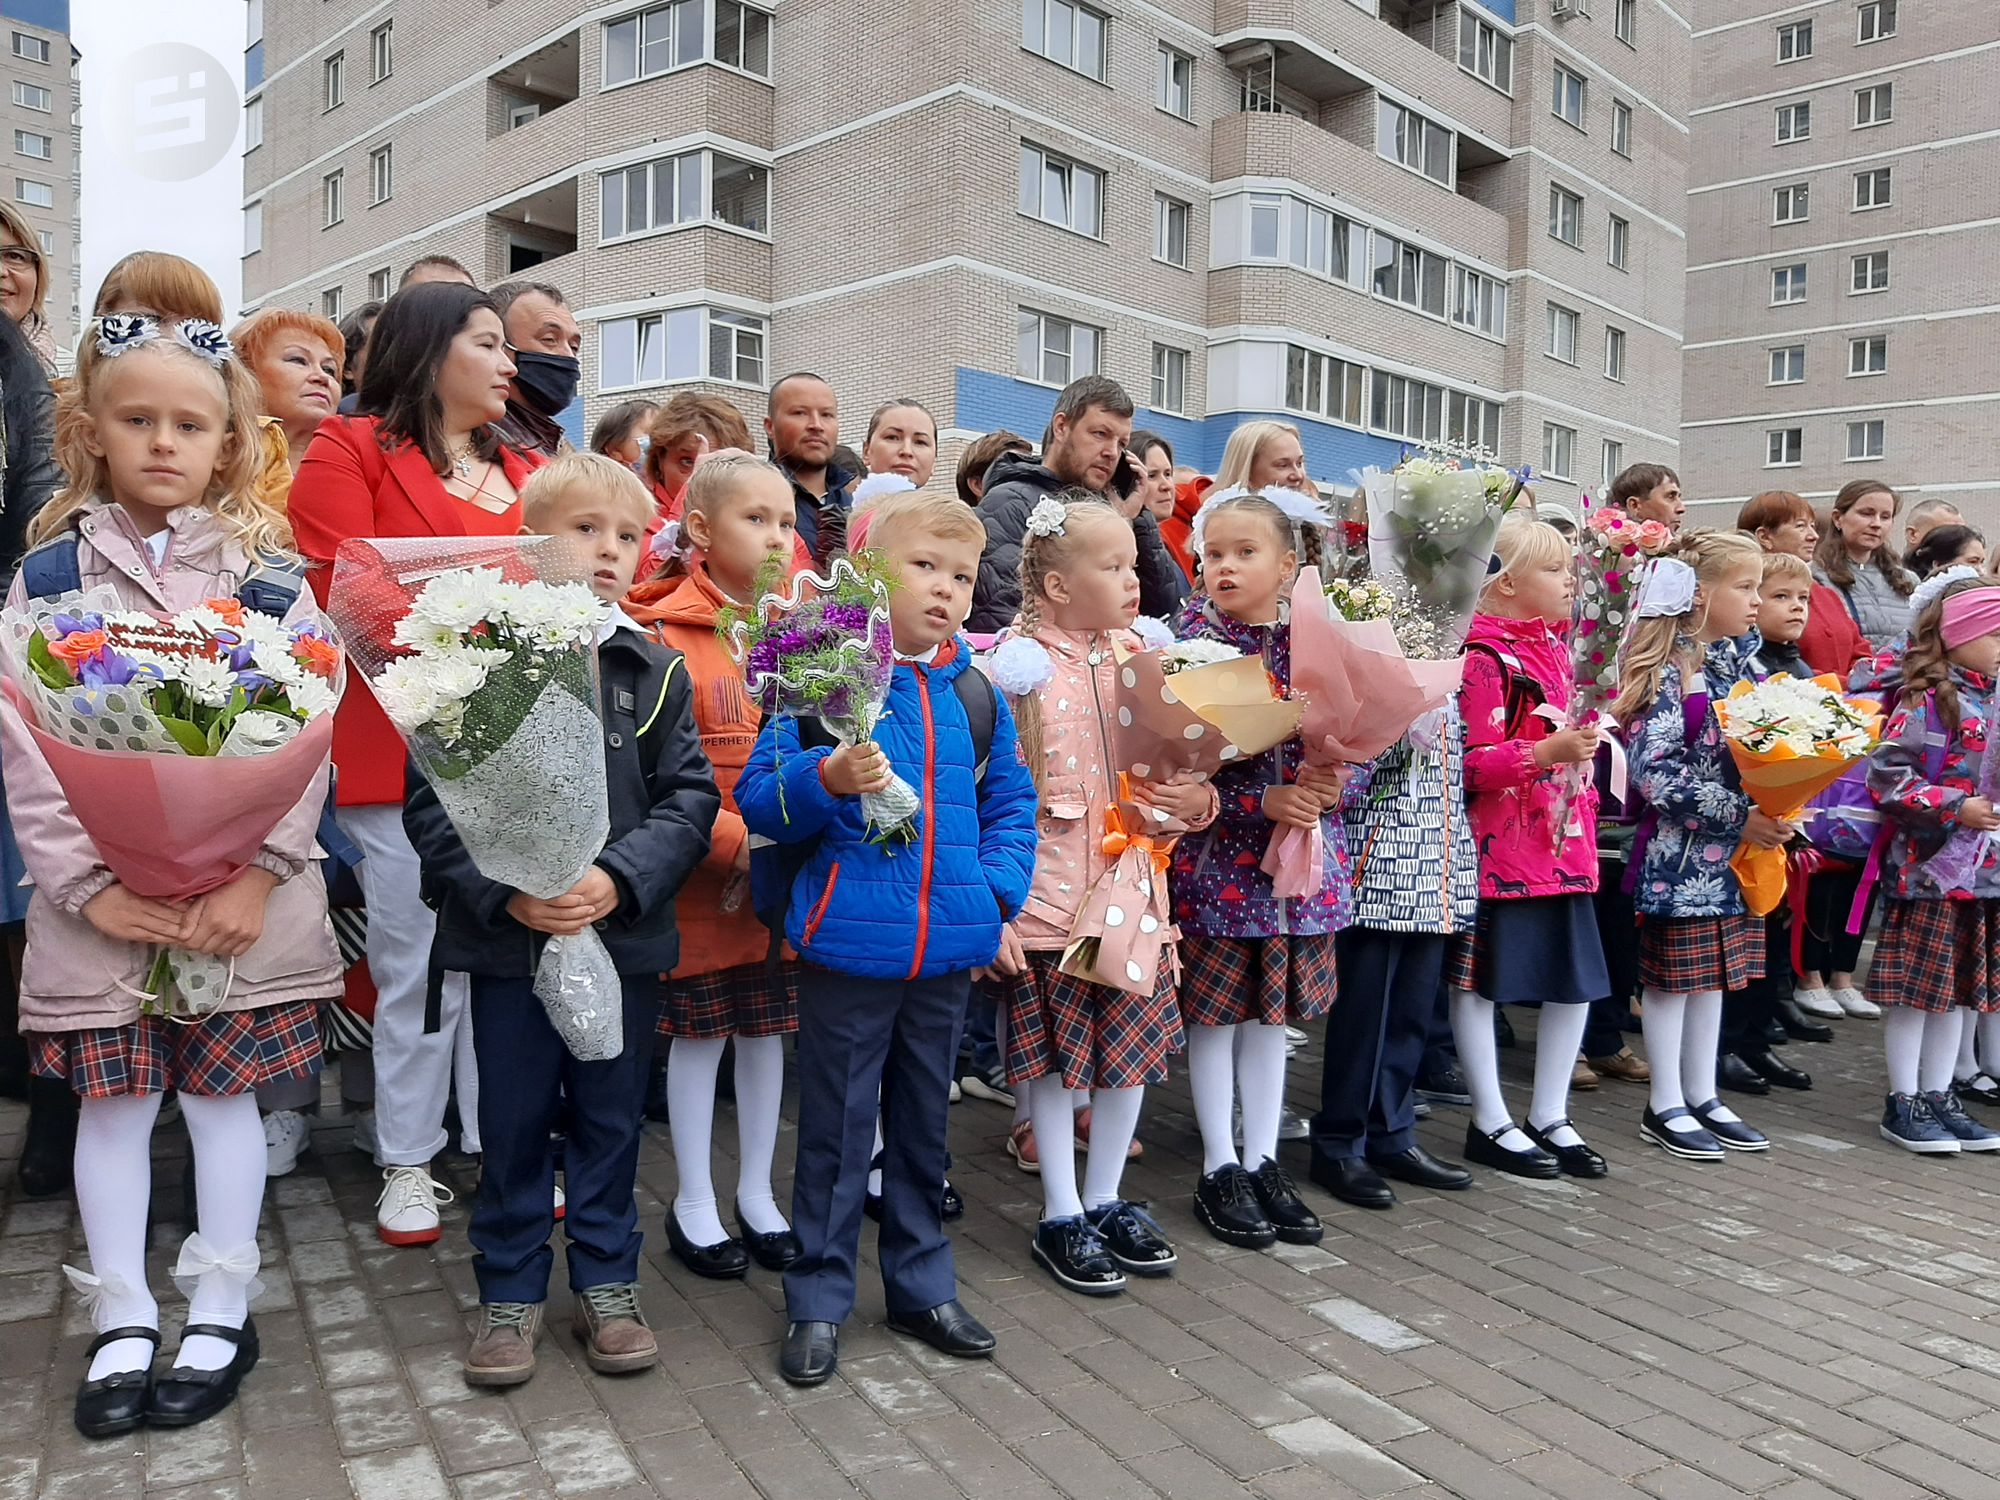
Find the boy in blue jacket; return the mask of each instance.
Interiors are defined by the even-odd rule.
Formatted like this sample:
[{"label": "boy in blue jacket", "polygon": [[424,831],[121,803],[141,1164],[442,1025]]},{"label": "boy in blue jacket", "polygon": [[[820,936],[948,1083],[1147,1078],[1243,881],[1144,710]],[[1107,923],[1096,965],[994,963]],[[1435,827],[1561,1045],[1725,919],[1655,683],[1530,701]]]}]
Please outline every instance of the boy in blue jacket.
[{"label": "boy in blue jacket", "polygon": [[[817,840],[791,890],[785,937],[801,957],[797,1059],[801,1085],[792,1219],[803,1250],[785,1275],[789,1327],[780,1360],[781,1375],[796,1386],[821,1384],[837,1367],[839,1326],[854,1308],[860,1221],[873,1151],[878,1097],[884,1142],[879,1249],[890,1326],[958,1357],[990,1357],[994,1338],[957,1300],[952,1249],[941,1222],[949,1093],[959,1033],[974,972],[1017,970],[1019,950],[1002,953],[1003,929],[1027,897],[1034,863],[1037,798],[1004,700],[979,678],[959,629],[968,613],[985,535],[977,515],[953,497],[909,493],[887,497],[874,512],[868,537],[901,579],[889,606],[897,666],[872,744],[804,750],[796,719],[767,720],[735,790],[738,806],[751,832],[784,844]],[[859,796],[886,786],[893,770],[923,798],[913,842],[899,846],[869,841]],[[968,706],[973,694],[992,694],[992,738],[984,766],[978,765]]]}]

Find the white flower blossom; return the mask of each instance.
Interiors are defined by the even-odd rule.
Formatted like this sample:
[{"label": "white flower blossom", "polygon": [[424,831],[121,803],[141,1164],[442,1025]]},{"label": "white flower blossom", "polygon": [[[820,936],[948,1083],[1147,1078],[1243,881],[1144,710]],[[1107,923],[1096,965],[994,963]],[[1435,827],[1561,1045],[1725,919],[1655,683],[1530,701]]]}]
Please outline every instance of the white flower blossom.
[{"label": "white flower blossom", "polygon": [[463,632],[484,621],[493,613],[503,576],[497,568],[457,568],[439,575],[428,582],[412,606],[413,612],[425,619]]},{"label": "white flower blossom", "polygon": [[1066,505],[1053,496],[1045,496],[1038,500],[1026,519],[1025,530],[1027,534],[1042,538],[1064,535],[1066,525]]},{"label": "white flower blossom", "polygon": [[288,698],[294,710],[304,718],[313,718],[332,711],[337,706],[338,698],[331,685],[321,678],[307,674],[298,681],[287,686]]},{"label": "white flower blossom", "polygon": [[1168,674],[1225,661],[1239,659],[1243,654],[1227,644],[1202,638],[1175,641],[1162,650],[1163,665]]},{"label": "white flower blossom", "polygon": [[205,707],[221,708],[227,706],[236,687],[235,676],[226,662],[200,657],[181,658],[176,675],[185,686],[196,703]]}]

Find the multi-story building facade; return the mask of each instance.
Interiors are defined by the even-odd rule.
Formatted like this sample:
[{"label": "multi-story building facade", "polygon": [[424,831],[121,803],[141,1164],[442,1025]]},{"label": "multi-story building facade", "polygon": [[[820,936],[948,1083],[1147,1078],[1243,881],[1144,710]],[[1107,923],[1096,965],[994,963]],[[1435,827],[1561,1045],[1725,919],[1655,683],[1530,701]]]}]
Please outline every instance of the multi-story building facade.
[{"label": "multi-story building facade", "polygon": [[57,347],[66,350],[73,342],[79,314],[81,243],[80,189],[81,153],[76,54],[69,36],[69,0],[0,0],[0,33],[7,40],[0,61],[0,142],[8,152],[0,189],[37,234],[46,272],[45,310]]},{"label": "multi-story building facade", "polygon": [[2000,6],[1985,0],[1757,0],[1693,0],[1693,155],[1689,187],[1688,333],[1683,435],[1690,494],[1734,503],[1763,489],[1791,489],[1823,503],[1853,478],[1881,478],[1911,498],[1938,495],[1992,524],[2000,514],[2000,312],[1988,276],[2000,206]]},{"label": "multi-story building facade", "polygon": [[1629,460],[1678,457],[1688,29],[1662,0],[1167,0],[1042,0],[844,5],[825,0],[678,0],[585,10],[544,0],[328,6],[309,0],[253,0],[244,272],[246,299],[337,311],[388,292],[406,263],[428,250],[454,253],[488,284],[522,272],[559,284],[585,319],[587,414],[628,396],[710,385],[760,417],[767,380],[794,367],[822,370],[841,394],[851,441],[874,402],[904,395],[930,404],[951,442],[1004,424],[1038,439],[1057,387],[1091,369],[1119,378],[1187,461],[1212,469],[1230,428],[1256,414],[1299,421],[1315,476],[1330,483],[1421,438],[1466,438],[1545,472],[1542,493],[1571,499]]}]

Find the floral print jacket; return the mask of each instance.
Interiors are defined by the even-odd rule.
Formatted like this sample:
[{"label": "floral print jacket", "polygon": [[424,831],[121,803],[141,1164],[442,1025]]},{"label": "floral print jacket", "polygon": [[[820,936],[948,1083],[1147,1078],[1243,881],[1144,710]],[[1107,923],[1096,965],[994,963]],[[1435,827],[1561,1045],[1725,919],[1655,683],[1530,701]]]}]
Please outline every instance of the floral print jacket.
[{"label": "floral print jacket", "polygon": [[1738,879],[1729,867],[1751,807],[1712,706],[1740,680],[1757,680],[1752,661],[1763,642],[1755,631],[1744,637],[1712,643],[1705,656],[1703,685],[1710,702],[1691,735],[1681,668],[1674,662],[1665,667],[1659,697],[1629,729],[1631,782],[1636,794],[1656,818],[1632,888],[1636,910],[1645,915],[1676,918],[1740,915],[1746,912]]},{"label": "floral print jacket", "polygon": [[[1949,732],[1934,708],[1934,694],[1912,695],[1898,705],[1869,761],[1868,780],[1874,796],[1895,826],[1883,872],[1894,900],[1941,899],[1947,895],[1921,869],[1961,829],[1957,813],[1964,801],[1978,794],[1994,709],[1994,679],[1955,666],[1950,672],[1961,710],[1957,733]],[[1990,839],[1981,850],[1971,888],[1948,892],[1951,899],[2000,899],[2000,846]]]}]

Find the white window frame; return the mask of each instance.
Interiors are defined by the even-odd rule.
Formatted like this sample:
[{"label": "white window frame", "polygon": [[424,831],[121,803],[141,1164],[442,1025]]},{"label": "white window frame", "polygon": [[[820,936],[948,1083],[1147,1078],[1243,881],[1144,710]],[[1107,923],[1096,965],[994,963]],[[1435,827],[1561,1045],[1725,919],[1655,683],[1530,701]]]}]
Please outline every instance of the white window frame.
[{"label": "white window frame", "polygon": [[[1293,195],[1260,193],[1247,195],[1244,228],[1244,259],[1262,263],[1289,264],[1310,273],[1366,293],[1373,283],[1367,226]],[[1261,232],[1270,243],[1268,252],[1259,249],[1258,240]],[[1342,275],[1336,261],[1336,246],[1346,274]]]},{"label": "white window frame", "polygon": [[1893,206],[1893,168],[1888,165],[1866,169],[1853,174],[1853,200],[1852,207],[1854,212],[1869,212]]},{"label": "white window frame", "polygon": [[[1377,155],[1446,188],[1455,188],[1457,134],[1451,128],[1407,105],[1383,95],[1378,95],[1376,146]],[[1440,164],[1434,159],[1441,148],[1444,157],[1442,177],[1434,168]]]},{"label": "white window frame", "polygon": [[1505,342],[1507,318],[1507,282],[1461,263],[1454,263],[1451,274],[1452,286],[1449,302],[1449,317],[1454,324],[1500,342]]},{"label": "white window frame", "polygon": [[[1181,269],[1188,269],[1192,226],[1192,205],[1157,191],[1155,197],[1156,211],[1154,261]],[[1174,232],[1176,216],[1178,220],[1179,244],[1178,259],[1174,254]]]},{"label": "white window frame", "polygon": [[[1451,281],[1449,272],[1451,261],[1419,244],[1377,230],[1374,234],[1368,286],[1374,296],[1440,320],[1446,319],[1450,305]],[[1438,290],[1437,305],[1433,307],[1426,302],[1427,289],[1434,284]],[[1399,294],[1406,282],[1415,289],[1415,297],[1406,299]],[[1390,273],[1388,280],[1395,290],[1383,290],[1385,273]]]},{"label": "white window frame", "polygon": [[1551,99],[1551,114],[1580,131],[1584,131],[1587,112],[1588,82],[1583,74],[1557,60],[1553,65]]},{"label": "white window frame", "polygon": [[1767,352],[1767,386],[1773,387],[1803,384],[1805,379],[1806,346],[1802,343],[1771,347]]},{"label": "white window frame", "polygon": [[1191,358],[1189,351],[1179,347],[1156,343],[1152,346],[1151,409],[1175,415],[1185,415],[1188,377]]},{"label": "white window frame", "polygon": [[[1098,373],[1105,367],[1106,330],[1099,326],[1026,307],[1017,308],[1016,378],[1032,383],[1059,389],[1081,376]],[[1032,331],[1035,341],[1038,368],[1034,374],[1027,373],[1022,357]],[[1077,340],[1078,333],[1089,335],[1090,345],[1088,367],[1084,368]],[[1050,374],[1052,360],[1061,362],[1055,367],[1060,378]],[[1060,336],[1063,347],[1057,348],[1050,340]]]},{"label": "white window frame", "polygon": [[[631,10],[603,21],[600,27],[600,64],[604,90],[619,88],[686,68],[709,64],[769,83],[772,66],[772,17],[770,11],[742,0],[668,0],[664,3]],[[730,5],[736,12],[737,60],[725,59],[719,54],[720,9]],[[763,72],[751,65],[745,43],[753,14],[763,19]],[[616,53],[624,47],[617,33],[629,28],[630,72],[625,74],[617,65]],[[658,48],[664,62],[649,69],[645,61],[650,48]],[[648,22],[656,20],[664,35],[648,37]],[[687,34],[683,34],[683,17],[688,18]]]},{"label": "white window frame", "polygon": [[1543,422],[1543,455],[1542,474],[1549,479],[1574,483],[1573,471],[1578,433],[1576,429],[1557,423]]},{"label": "white window frame", "polygon": [[[1806,262],[1799,262],[1772,268],[1771,306],[1789,306],[1806,302],[1809,290],[1809,280]],[[1795,287],[1798,295],[1779,296],[1781,288],[1788,292]]]},{"label": "white window frame", "polygon": [[246,204],[243,213],[243,245],[241,254],[244,258],[261,252],[263,246],[263,201],[259,199]]},{"label": "white window frame", "polygon": [[371,84],[381,82],[393,75],[394,57],[394,22],[392,17],[370,31],[370,58]]},{"label": "white window frame", "polygon": [[[768,241],[770,218],[770,175],[768,167],[728,153],[705,149],[671,154],[599,173],[599,244],[619,243],[706,225]],[[761,217],[763,228],[735,223],[717,215],[715,185],[718,162],[763,174],[764,203]],[[660,200],[659,177],[663,170],[673,175],[669,197],[673,217],[661,221],[653,216]],[[644,222],[634,228],[633,191],[635,180],[642,185]],[[690,187],[693,195],[692,211],[683,213]],[[618,226],[615,232],[606,232],[614,217]],[[611,209],[615,183],[616,211]]]},{"label": "white window frame", "polygon": [[344,169],[337,169],[322,176],[322,188],[323,228],[330,228],[344,222]]},{"label": "white window frame", "polygon": [[1814,53],[1815,35],[1813,18],[1783,23],[1777,26],[1777,63],[1783,64],[1809,59]]},{"label": "white window frame", "polygon": [[1545,356],[1570,366],[1578,365],[1578,346],[1580,341],[1581,317],[1579,311],[1551,302],[1546,305],[1547,336],[1545,346]]},{"label": "white window frame", "polygon": [[508,116],[508,131],[516,130],[540,118],[543,111],[541,103],[537,101],[524,101],[510,106]]},{"label": "white window frame", "polygon": [[384,265],[368,273],[367,283],[368,301],[386,301],[395,291],[393,270],[390,266]]},{"label": "white window frame", "polygon": [[1867,129],[1881,126],[1894,121],[1894,81],[1890,80],[1868,85],[1854,91],[1854,104],[1853,129]]},{"label": "white window frame", "polygon": [[[1866,45],[1891,38],[1897,34],[1898,0],[1864,0],[1858,7],[1857,24],[1857,45]],[[1886,30],[1882,24],[1886,18]]]},{"label": "white window frame", "polygon": [[1629,353],[1629,341],[1627,331],[1615,326],[1607,325],[1606,329],[1604,377],[1618,383],[1626,383]]},{"label": "white window frame", "polygon": [[1607,223],[1607,264],[1623,272],[1629,272],[1629,265],[1631,241],[1631,221],[1616,214],[1610,214]]},{"label": "white window frame", "polygon": [[[1098,82],[1107,82],[1110,44],[1111,15],[1077,0],[1022,0],[1021,44],[1024,49],[1061,67]],[[1087,16],[1097,22],[1097,53],[1095,70],[1083,65],[1078,56],[1085,37],[1084,21]],[[1068,56],[1058,55],[1053,39],[1060,25],[1066,23],[1068,34],[1064,46]],[[1031,27],[1031,12],[1037,14]]]},{"label": "white window frame", "polygon": [[1632,140],[1634,125],[1634,111],[1632,106],[1624,100],[1614,99],[1612,106],[1611,148],[1614,153],[1629,160],[1633,157]]},{"label": "white window frame", "polygon": [[1849,378],[1871,378],[1888,374],[1887,334],[1871,334],[1849,338]]},{"label": "white window frame", "polygon": [[15,30],[12,34],[12,51],[14,56],[30,62],[46,64],[50,61],[50,45],[49,40]]},{"label": "white window frame", "polygon": [[1372,375],[1368,416],[1368,431],[1413,442],[1437,442],[1446,432],[1448,390],[1439,384],[1378,369]]},{"label": "white window frame", "polygon": [[369,152],[370,207],[377,206],[390,200],[394,194],[394,171],[393,142],[383,144]]},{"label": "white window frame", "polygon": [[[701,304],[696,304],[601,321],[598,326],[599,392],[634,390],[704,381],[763,390],[769,375],[769,327],[764,317]],[[629,351],[631,361],[630,380],[613,379],[609,361]],[[654,350],[659,354],[658,377],[647,376],[647,355]],[[727,363],[727,373],[717,373],[718,363]]]},{"label": "white window frame", "polygon": [[14,104],[19,107],[45,113],[52,113],[52,93],[49,88],[17,79],[13,81],[12,96]]},{"label": "white window frame", "polygon": [[1768,469],[1801,467],[1803,460],[1803,428],[1766,429],[1766,459],[1763,467]]},{"label": "white window frame", "polygon": [[[1024,216],[1093,240],[1102,241],[1108,174],[1101,169],[1023,139],[1021,143],[1017,209]],[[1068,210],[1068,217],[1052,217],[1048,211],[1051,173],[1061,174],[1061,193]],[[1093,200],[1087,226],[1076,223],[1080,201],[1076,185],[1080,180],[1093,182]],[[1029,178],[1031,160],[1035,166],[1032,189]]]},{"label": "white window frame", "polygon": [[1467,392],[1447,390],[1445,432],[1449,440],[1491,453],[1501,452],[1501,402]]},{"label": "white window frame", "polygon": [[263,96],[260,94],[246,101],[244,107],[244,154],[262,147],[264,141]]},{"label": "white window frame", "polygon": [[[1159,45],[1159,67],[1157,109],[1174,117],[1188,121],[1193,121],[1193,86],[1194,58],[1162,41]],[[1177,95],[1180,107],[1176,107]]]},{"label": "white window frame", "polygon": [[55,252],[55,236],[52,230],[39,228],[35,231],[44,256],[53,256]]},{"label": "white window frame", "polygon": [[[1574,248],[1581,249],[1581,220],[1584,201],[1582,195],[1553,182],[1549,191],[1549,237]],[[1567,210],[1567,222],[1573,231],[1573,238],[1559,232],[1565,221],[1565,210]]]},{"label": "white window frame", "polygon": [[1356,430],[1365,430],[1368,415],[1366,367],[1331,354],[1294,345],[1288,345],[1284,399],[1286,410]]},{"label": "white window frame", "polygon": [[1467,7],[1460,6],[1459,65],[1461,69],[1507,96],[1512,97],[1512,72],[1514,39]]},{"label": "white window frame", "polygon": [[342,48],[323,59],[322,112],[327,112],[339,107],[345,102],[345,54]]},{"label": "white window frame", "polygon": [[1811,100],[1794,100],[1776,106],[1774,113],[1774,143],[1782,145],[1811,139]]},{"label": "white window frame", "polygon": [[1600,451],[1600,485],[1607,490],[1616,477],[1625,467],[1625,446],[1623,442],[1610,439],[1602,439]]},{"label": "white window frame", "polygon": [[1613,18],[1614,34],[1617,39],[1636,49],[1636,21],[1638,0],[1613,0],[1614,12]]},{"label": "white window frame", "polygon": [[1772,225],[1786,225],[1806,222],[1810,215],[1810,184],[1805,182],[1782,185],[1773,189],[1773,202]]},{"label": "white window frame", "polygon": [[16,177],[14,198],[21,203],[38,208],[54,208],[55,190],[53,184],[36,179]]},{"label": "white window frame", "polygon": [[[14,149],[16,154],[27,160],[52,161],[53,139],[50,135],[17,127],[14,132]],[[38,150],[29,149],[28,143],[39,142],[42,149]]]},{"label": "white window frame", "polygon": [[1886,421],[1881,418],[1854,420],[1847,424],[1847,447],[1845,463],[1878,462],[1884,460],[1886,447]]},{"label": "white window frame", "polygon": [[[1850,264],[1849,295],[1855,296],[1880,294],[1889,290],[1891,283],[1891,259],[1889,250],[1882,249],[1851,256]],[[1867,273],[1867,285],[1856,285],[1856,273],[1865,266]],[[1883,278],[1879,285],[1875,284],[1875,267],[1879,258]]]},{"label": "white window frame", "polygon": [[329,321],[337,322],[344,313],[344,287],[336,285],[322,290],[320,294],[320,315]]}]

